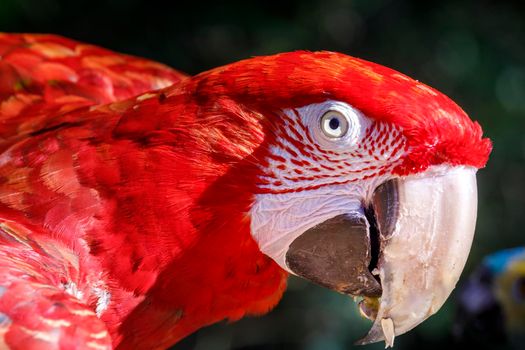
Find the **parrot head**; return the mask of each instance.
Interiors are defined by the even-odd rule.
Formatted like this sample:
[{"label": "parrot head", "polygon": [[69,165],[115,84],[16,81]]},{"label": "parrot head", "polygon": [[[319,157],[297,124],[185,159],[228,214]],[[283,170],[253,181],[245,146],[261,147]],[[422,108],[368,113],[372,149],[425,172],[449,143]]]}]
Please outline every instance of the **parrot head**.
[{"label": "parrot head", "polygon": [[[202,73],[167,91],[165,98],[169,101],[191,98],[199,117],[192,121],[191,128],[199,143],[191,149],[194,154],[203,153],[215,164],[226,164],[228,170],[203,197],[202,204],[213,197],[217,208],[224,208],[230,203],[250,203],[243,210],[243,219],[249,223],[250,235],[263,253],[288,272],[344,294],[361,297],[360,309],[364,315],[374,320],[372,328],[361,344],[384,340],[391,346],[395,336],[409,331],[439,309],[455,286],[468,256],[474,232],[477,206],[476,171],[485,165],[491,149],[490,140],[483,138],[480,126],[469,118],[463,110],[443,94],[396,71],[367,61],[332,52],[291,52],[272,56],[252,58]],[[212,167],[208,166],[195,176],[206,176]],[[172,125],[183,123],[179,119],[165,122]],[[214,229],[222,226],[216,219]],[[223,211],[227,221],[232,216]]]},{"label": "parrot head", "polygon": [[439,309],[454,287],[465,264],[473,237],[477,210],[476,171],[485,165],[491,149],[490,140],[482,138],[481,126],[469,119],[464,111],[443,94],[398,72],[370,62],[331,52],[292,52],[273,56],[252,58],[196,76],[193,92],[199,99],[213,101],[215,109],[221,99],[223,105],[236,104],[235,127],[239,133],[253,121],[261,127],[246,136],[252,144],[249,164],[253,162],[253,202],[247,213],[250,219],[251,234],[262,251],[286,271],[342,293],[363,297],[360,306],[362,313],[375,321],[370,332],[360,343],[364,344],[384,340],[392,346],[394,336],[407,332]]}]

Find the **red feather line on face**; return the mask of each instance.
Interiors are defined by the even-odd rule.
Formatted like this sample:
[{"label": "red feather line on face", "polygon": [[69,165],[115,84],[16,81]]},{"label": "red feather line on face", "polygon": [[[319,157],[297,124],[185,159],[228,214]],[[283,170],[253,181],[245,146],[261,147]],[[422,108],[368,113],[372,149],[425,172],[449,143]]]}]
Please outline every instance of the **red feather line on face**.
[{"label": "red feather line on face", "polygon": [[338,184],[347,184],[379,176],[391,172],[395,165],[399,163],[399,158],[406,149],[405,139],[397,128],[383,122],[374,122],[365,130],[363,140],[357,143],[352,149],[335,151],[323,149],[320,145],[313,141],[312,131],[305,126],[299,113],[296,109],[292,109],[289,116],[283,113],[279,116],[282,122],[275,130],[275,139],[268,156],[271,165],[261,169],[264,178],[269,182],[269,186],[262,186],[262,192],[285,193],[303,191]]},{"label": "red feather line on face", "polygon": [[491,148],[490,140],[482,138],[482,132],[478,123],[471,121],[463,110],[443,94],[396,71],[367,61],[332,52],[293,52],[265,57],[259,57],[243,61],[202,74],[195,79],[196,94],[201,97],[211,99],[225,94],[245,103],[272,110],[296,107],[329,99],[344,101],[355,107],[374,120],[389,123],[400,128],[407,139],[409,149],[403,162],[394,171],[398,174],[418,173],[431,165],[446,163],[454,165],[469,165],[480,168],[486,164]]}]

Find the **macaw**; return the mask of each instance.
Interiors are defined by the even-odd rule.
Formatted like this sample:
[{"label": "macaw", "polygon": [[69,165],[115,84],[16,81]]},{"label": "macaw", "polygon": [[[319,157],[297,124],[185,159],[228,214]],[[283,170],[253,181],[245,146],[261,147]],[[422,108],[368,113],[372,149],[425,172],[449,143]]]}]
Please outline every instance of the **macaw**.
[{"label": "macaw", "polygon": [[513,345],[517,349],[522,348],[525,340],[525,247],[519,247],[495,252],[485,257],[481,263],[465,282],[458,287],[456,317],[453,330],[456,338],[461,342],[478,343],[492,347],[504,344]]},{"label": "macaw", "polygon": [[437,311],[453,289],[465,264],[474,232],[477,205],[476,172],[485,165],[492,146],[478,124],[444,94],[389,68],[338,53],[300,51],[247,59],[190,77],[163,65],[51,35],[0,34],[0,347],[15,349],[165,349],[199,328],[225,319],[235,321],[246,315],[263,315],[279,302],[290,273],[345,294],[361,297],[360,310],[375,322],[362,344],[384,340],[391,347],[395,336],[405,333]]}]

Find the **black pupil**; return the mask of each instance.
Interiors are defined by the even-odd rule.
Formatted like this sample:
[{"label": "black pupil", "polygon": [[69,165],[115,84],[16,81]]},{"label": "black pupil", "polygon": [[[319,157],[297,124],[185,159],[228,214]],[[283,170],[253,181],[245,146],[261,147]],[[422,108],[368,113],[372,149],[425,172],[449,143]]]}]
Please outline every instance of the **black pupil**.
[{"label": "black pupil", "polygon": [[335,118],[331,118],[333,119],[330,119],[329,125],[332,130],[335,130],[339,128],[340,123],[339,119]]}]

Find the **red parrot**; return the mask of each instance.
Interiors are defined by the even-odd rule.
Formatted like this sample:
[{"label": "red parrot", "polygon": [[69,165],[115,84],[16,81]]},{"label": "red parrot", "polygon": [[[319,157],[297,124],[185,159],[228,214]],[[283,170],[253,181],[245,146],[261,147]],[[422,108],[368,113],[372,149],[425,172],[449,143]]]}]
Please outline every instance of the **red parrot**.
[{"label": "red parrot", "polygon": [[440,308],[456,283],[469,253],[476,219],[476,171],[485,165],[492,146],[479,127],[453,102],[438,91],[386,67],[338,53],[300,51],[244,60],[190,77],[157,63],[50,35],[0,34],[0,348],[18,349],[165,349],[201,327],[226,319],[234,321],[246,315],[261,315],[272,309],[281,299],[289,272],[345,294],[365,297],[360,305],[363,313],[376,321],[363,343],[384,340],[392,346],[394,337],[413,328]]}]

